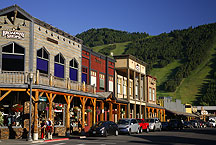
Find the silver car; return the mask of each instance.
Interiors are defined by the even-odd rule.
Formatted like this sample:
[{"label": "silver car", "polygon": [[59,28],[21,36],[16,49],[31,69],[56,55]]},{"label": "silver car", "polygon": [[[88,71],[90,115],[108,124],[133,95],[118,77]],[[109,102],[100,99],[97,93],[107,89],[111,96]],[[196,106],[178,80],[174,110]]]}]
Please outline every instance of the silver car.
[{"label": "silver car", "polygon": [[126,119],[121,119],[119,120],[117,126],[118,124],[119,132],[122,133],[128,133],[130,135],[132,133],[138,133],[136,134],[140,133],[139,130],[140,132],[140,128],[138,123],[136,119],[128,119],[124,118]]},{"label": "silver car", "polygon": [[146,122],[150,123],[149,124],[149,129],[150,131],[154,131],[158,130],[161,131],[162,126],[161,121],[157,118],[152,118],[150,119],[146,119]]}]

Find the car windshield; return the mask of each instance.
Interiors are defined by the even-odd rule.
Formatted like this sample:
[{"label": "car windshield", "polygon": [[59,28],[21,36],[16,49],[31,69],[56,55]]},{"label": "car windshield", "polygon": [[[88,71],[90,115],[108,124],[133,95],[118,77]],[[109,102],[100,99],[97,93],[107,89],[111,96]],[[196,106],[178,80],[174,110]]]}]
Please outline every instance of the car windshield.
[{"label": "car windshield", "polygon": [[150,123],[154,123],[154,119],[146,119],[146,122]]},{"label": "car windshield", "polygon": [[96,122],[98,123],[94,124],[94,127],[99,127],[103,126],[104,122]]},{"label": "car windshield", "polygon": [[129,124],[129,120],[120,120],[119,119],[118,124],[124,124],[128,125]]}]

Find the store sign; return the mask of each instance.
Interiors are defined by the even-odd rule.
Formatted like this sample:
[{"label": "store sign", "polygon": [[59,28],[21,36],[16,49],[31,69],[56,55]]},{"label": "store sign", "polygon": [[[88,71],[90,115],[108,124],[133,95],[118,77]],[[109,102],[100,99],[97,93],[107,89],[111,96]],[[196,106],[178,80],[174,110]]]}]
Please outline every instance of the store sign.
[{"label": "store sign", "polygon": [[48,101],[47,100],[47,98],[45,97],[41,97],[40,96],[39,101],[44,102]]},{"label": "store sign", "polygon": [[7,38],[8,39],[23,39],[25,37],[25,33],[23,32],[14,31],[16,30],[14,28],[12,31],[4,30],[2,32],[2,36]]}]

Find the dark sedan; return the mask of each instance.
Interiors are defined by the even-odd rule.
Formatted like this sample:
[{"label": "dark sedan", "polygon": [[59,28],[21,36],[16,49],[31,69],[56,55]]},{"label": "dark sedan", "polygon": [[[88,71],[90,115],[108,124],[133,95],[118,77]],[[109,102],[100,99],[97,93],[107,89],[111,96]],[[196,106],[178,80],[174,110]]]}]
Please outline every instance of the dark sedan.
[{"label": "dark sedan", "polygon": [[116,135],[117,137],[118,133],[119,133],[117,124],[111,121],[100,121],[96,123],[95,123],[91,128],[89,132],[90,135],[97,136],[103,136],[105,137],[109,135]]}]

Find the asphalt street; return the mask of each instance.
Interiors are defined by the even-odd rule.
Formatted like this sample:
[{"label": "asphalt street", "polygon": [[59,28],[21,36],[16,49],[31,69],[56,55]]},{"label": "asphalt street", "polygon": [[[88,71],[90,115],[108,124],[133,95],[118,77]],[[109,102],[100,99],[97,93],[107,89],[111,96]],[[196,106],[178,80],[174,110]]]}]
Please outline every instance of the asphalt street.
[{"label": "asphalt street", "polygon": [[[142,145],[140,144],[153,145],[161,144],[168,145],[186,145],[184,144],[193,145],[200,145],[209,144],[213,145],[216,144],[216,128],[198,128],[200,129],[195,128],[193,129],[186,129],[182,131],[168,131],[154,132],[138,134],[132,134],[131,136],[127,135],[112,136],[104,137],[88,137],[85,139],[72,139],[64,141],[52,142],[47,142],[35,143],[35,145],[39,145],[43,144],[50,145]],[[11,141],[1,140],[0,145],[6,145],[25,144],[30,144],[27,142]]]}]

